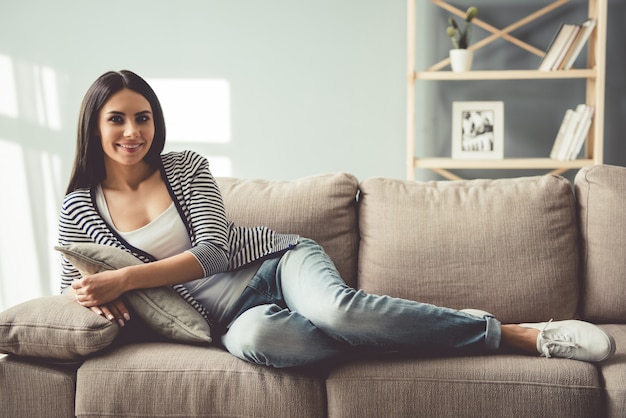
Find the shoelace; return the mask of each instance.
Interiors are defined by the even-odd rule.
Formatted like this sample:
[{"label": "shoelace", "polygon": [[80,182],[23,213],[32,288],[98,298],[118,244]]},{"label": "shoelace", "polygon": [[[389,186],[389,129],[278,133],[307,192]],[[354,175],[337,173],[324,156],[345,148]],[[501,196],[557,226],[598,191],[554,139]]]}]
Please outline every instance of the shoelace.
[{"label": "shoelace", "polygon": [[548,327],[551,323],[552,319],[549,320],[540,332],[541,337],[544,341],[541,347],[542,354],[547,358],[550,358],[553,354],[557,353],[561,354],[566,352],[570,353],[572,349],[581,347],[577,344],[567,340],[566,336],[557,334],[553,334],[549,336],[546,335],[545,332]]}]

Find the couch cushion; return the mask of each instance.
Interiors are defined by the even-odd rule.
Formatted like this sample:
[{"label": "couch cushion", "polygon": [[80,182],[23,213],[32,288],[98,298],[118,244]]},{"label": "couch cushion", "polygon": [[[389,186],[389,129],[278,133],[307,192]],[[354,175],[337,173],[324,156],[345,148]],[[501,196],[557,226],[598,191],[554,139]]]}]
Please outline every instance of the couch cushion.
[{"label": "couch cushion", "polygon": [[578,268],[577,227],[573,192],[570,183],[562,177],[547,175],[512,179],[420,182],[385,179],[372,179],[362,182],[359,213],[361,238],[359,262],[359,287],[371,293],[381,293],[459,309],[469,307],[487,310],[504,322],[529,322],[574,317],[578,300]]},{"label": "couch cushion", "polygon": [[625,255],[626,243],[626,168],[613,166],[593,166],[581,169],[576,175],[575,182],[581,231],[583,268],[583,287],[582,316],[587,319],[597,321],[626,323],[626,259]]},{"label": "couch cushion", "polygon": [[[210,326],[202,315],[169,286],[131,290],[123,295],[124,300],[132,311],[133,315],[139,316],[149,328],[160,335],[173,340],[190,343],[206,344],[212,342]],[[74,267],[84,275],[97,273],[102,271],[119,269],[124,267],[143,264],[143,262],[126,251],[115,247],[90,243],[75,243],[67,246],[58,246],[54,248],[61,252]]]},{"label": "couch cushion", "polygon": [[21,356],[60,360],[76,360],[109,346],[117,336],[119,330],[118,326],[77,303],[73,298],[68,296],[57,295],[34,299],[14,306],[0,314],[0,352],[10,353]]},{"label": "couch cushion", "polygon": [[216,178],[224,199],[227,215],[238,226],[266,226],[283,233],[294,233],[316,240],[328,253],[346,282],[355,286],[359,237],[356,210],[357,180],[353,175],[342,173],[330,173],[289,181],[275,181],[227,178]]},{"label": "couch cushion", "polygon": [[31,418],[35,417],[68,418],[74,417],[74,402],[76,373],[73,367],[60,367],[21,360],[13,356],[6,356],[0,355],[0,417],[13,418]]},{"label": "couch cushion", "polygon": [[525,417],[531,418],[547,416],[572,418],[602,416],[603,405],[600,381],[595,366],[589,363],[560,359],[547,359],[508,354],[504,355],[411,359],[394,359],[359,361],[339,367],[331,372],[327,380],[328,414],[329,418],[410,417]]},{"label": "couch cushion", "polygon": [[324,376],[316,377],[312,374],[287,369],[281,370],[255,365],[238,359],[221,349],[169,343],[150,343],[128,345],[89,360],[77,371],[76,416],[105,416],[126,417],[151,416],[204,417],[208,416],[223,417],[324,417],[326,410]]},{"label": "couch cushion", "polygon": [[606,394],[607,414],[608,418],[623,418],[626,410],[626,325],[622,324],[609,324],[600,326],[615,338],[616,346],[616,355],[609,360],[598,365],[604,384]]}]

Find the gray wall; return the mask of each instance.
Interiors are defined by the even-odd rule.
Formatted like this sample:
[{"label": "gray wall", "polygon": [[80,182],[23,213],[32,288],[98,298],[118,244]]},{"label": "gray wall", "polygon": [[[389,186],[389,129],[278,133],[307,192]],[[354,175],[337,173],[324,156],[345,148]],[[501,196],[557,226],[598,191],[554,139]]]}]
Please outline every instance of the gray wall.
[{"label": "gray wall", "polygon": [[[193,148],[216,161],[227,161],[228,171],[216,163],[215,174],[274,179],[290,179],[331,171],[348,171],[362,179],[376,176],[405,177],[405,120],[406,34],[405,1],[303,0],[184,0],[177,2],[153,0],[112,0],[105,2],[78,0],[0,0],[0,185],[13,192],[4,199],[0,214],[0,309],[21,300],[57,291],[58,257],[51,249],[56,240],[56,218],[71,166],[78,109],[84,92],[97,76],[110,69],[129,68],[150,79],[224,81],[228,87],[228,126],[231,133],[220,142],[187,143],[184,138],[170,138],[168,149]],[[505,100],[507,154],[546,155],[565,109],[579,102],[580,87],[560,82],[544,82],[531,86],[516,83],[499,83],[496,90],[489,83],[454,83],[450,85],[437,85],[418,90],[418,112],[423,119],[420,135],[433,139],[433,152],[449,153],[450,104],[455,100]],[[626,165],[626,156],[620,130],[624,113],[624,1],[610,0],[605,161],[611,164]],[[421,30],[420,55],[432,61],[446,56],[449,47],[445,31],[446,15],[425,1],[419,1],[419,13],[426,22]],[[565,11],[531,27],[524,36],[537,46],[546,45],[561,20],[582,21],[581,0],[573,0]],[[507,47],[477,56],[475,68],[533,68],[539,61]],[[519,9],[523,13],[546,2],[521,0],[505,4],[494,0],[477,2],[482,18],[504,25],[512,20],[511,9]],[[200,121],[200,130],[212,128],[209,115]],[[505,176],[511,172],[485,172],[472,175]],[[185,110],[187,100],[168,104]],[[537,110],[537,102],[548,105],[548,111]],[[418,173],[421,179],[431,178],[429,173]]]}]

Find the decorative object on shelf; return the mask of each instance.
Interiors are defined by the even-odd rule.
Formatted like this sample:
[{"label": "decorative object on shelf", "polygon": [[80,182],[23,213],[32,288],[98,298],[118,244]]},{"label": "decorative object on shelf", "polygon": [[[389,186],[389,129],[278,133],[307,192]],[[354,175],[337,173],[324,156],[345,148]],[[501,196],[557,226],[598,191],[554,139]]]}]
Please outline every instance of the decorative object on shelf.
[{"label": "decorative object on shelf", "polygon": [[494,160],[503,159],[504,106],[502,101],[495,101],[491,102],[453,102],[452,119],[452,159],[483,159]]},{"label": "decorative object on shelf", "polygon": [[474,6],[467,8],[465,19],[465,25],[462,30],[453,17],[448,18],[449,25],[447,31],[454,48],[450,50],[450,59],[452,70],[456,72],[470,71],[471,69],[473,58],[473,51],[468,49],[471,37],[472,20],[478,15],[478,9]]},{"label": "decorative object on shelf", "polygon": [[465,49],[452,49],[449,51],[450,63],[453,72],[461,72],[470,71],[472,67],[473,59],[473,51]]}]

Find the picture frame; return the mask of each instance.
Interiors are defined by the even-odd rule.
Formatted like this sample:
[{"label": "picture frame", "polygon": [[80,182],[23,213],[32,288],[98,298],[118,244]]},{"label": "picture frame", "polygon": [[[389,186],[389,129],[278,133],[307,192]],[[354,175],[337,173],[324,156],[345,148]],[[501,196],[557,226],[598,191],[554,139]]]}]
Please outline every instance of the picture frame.
[{"label": "picture frame", "polygon": [[500,101],[466,101],[462,102],[453,102],[452,117],[452,159],[477,159],[496,160],[504,158],[503,145],[504,119],[504,104]]}]

